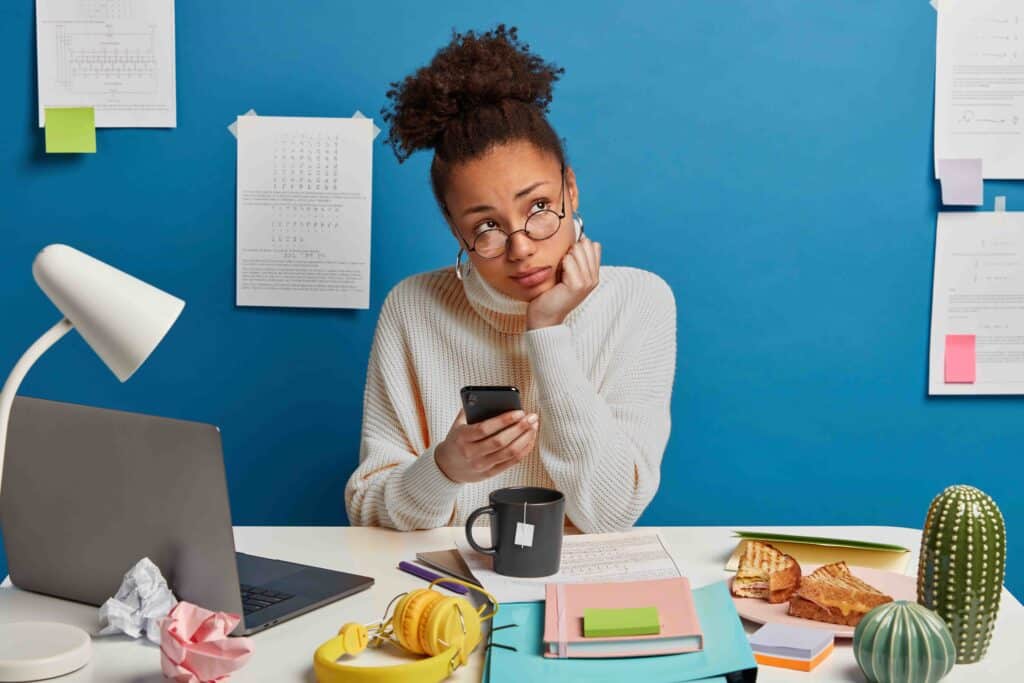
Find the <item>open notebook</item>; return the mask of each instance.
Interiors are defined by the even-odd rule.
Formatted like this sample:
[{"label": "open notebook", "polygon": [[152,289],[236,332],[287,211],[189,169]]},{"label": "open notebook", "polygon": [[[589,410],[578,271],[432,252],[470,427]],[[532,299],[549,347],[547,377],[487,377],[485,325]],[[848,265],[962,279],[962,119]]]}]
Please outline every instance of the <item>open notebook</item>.
[{"label": "open notebook", "polygon": [[725,581],[692,590],[694,602],[704,637],[704,650],[695,652],[655,657],[592,659],[588,658],[554,659],[542,656],[544,608],[542,603],[503,603],[494,618],[486,656],[484,683],[513,683],[553,681],[585,681],[589,683],[677,683],[700,680],[704,683],[755,683],[758,669],[745,632]]}]

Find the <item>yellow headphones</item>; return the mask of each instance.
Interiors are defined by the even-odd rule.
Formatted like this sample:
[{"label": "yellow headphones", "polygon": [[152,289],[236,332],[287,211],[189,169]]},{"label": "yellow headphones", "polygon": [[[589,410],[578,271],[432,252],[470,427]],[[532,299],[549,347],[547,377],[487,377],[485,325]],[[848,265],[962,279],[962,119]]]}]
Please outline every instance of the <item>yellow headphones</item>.
[{"label": "yellow headphones", "polygon": [[[338,635],[319,646],[314,655],[314,670],[318,683],[431,683],[441,681],[466,662],[481,640],[481,623],[497,614],[498,605],[494,597],[476,585],[452,578],[445,577],[432,582],[428,587],[397,596],[389,605],[382,620],[368,627],[357,623],[346,623],[339,631]],[[413,662],[394,666],[364,667],[338,663],[338,659],[344,655],[355,657],[369,646],[380,647],[387,642],[392,642],[413,653],[429,656]],[[440,582],[461,584],[488,597],[492,606],[490,613],[484,615],[485,605],[476,610],[465,598],[447,596],[433,589]],[[393,616],[389,618],[387,612],[395,605]]]}]

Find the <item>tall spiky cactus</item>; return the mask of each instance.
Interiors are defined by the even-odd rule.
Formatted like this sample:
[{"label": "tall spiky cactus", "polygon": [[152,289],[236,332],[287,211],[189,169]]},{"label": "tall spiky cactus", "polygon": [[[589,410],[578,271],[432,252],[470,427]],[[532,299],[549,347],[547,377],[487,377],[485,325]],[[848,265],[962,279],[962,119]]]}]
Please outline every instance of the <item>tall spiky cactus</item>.
[{"label": "tall spiky cactus", "polygon": [[971,486],[955,485],[947,488],[932,501],[924,526],[918,572],[918,602],[925,607],[934,610],[949,626],[957,652],[957,664],[973,663],[983,658],[988,648],[997,617],[1005,571],[1006,539],[1004,520],[999,508],[987,494]]}]

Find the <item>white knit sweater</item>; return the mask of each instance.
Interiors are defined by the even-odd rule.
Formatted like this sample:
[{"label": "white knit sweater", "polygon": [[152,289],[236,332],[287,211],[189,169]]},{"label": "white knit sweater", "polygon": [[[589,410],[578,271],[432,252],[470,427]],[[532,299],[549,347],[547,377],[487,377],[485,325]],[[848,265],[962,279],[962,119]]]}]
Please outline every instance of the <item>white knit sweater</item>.
[{"label": "white knit sweater", "polygon": [[[673,294],[667,284],[655,274],[634,268],[602,266],[599,285],[560,325],[528,331],[524,328],[526,305],[491,288],[473,269],[461,283],[451,268],[415,275],[397,284],[383,302],[368,363],[359,465],[344,491],[349,519],[355,525],[380,525],[406,530],[462,524],[473,509],[488,504],[488,492],[501,487],[527,485],[555,488],[565,493],[567,518],[584,532],[620,530],[632,526],[657,492],[662,457],[670,431],[670,402],[676,358],[676,314]],[[492,478],[472,484],[453,483],[436,467],[433,450],[446,436],[460,408],[460,388],[467,385],[517,385],[525,411],[540,415],[538,444],[522,462]]]}]

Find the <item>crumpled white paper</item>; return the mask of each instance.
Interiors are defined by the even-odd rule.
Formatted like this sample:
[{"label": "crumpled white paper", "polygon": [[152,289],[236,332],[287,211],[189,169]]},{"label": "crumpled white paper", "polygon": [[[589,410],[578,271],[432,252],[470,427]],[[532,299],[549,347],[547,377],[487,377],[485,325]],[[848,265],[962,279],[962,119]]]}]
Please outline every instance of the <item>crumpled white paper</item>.
[{"label": "crumpled white paper", "polygon": [[96,635],[110,635],[123,633],[137,639],[144,633],[148,640],[158,645],[160,644],[160,631],[159,620],[166,616],[178,602],[169,588],[160,570],[149,558],[145,557],[127,572],[117,593],[99,608],[99,618],[102,629]]}]

